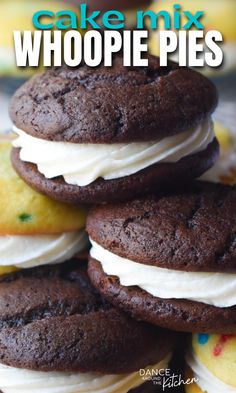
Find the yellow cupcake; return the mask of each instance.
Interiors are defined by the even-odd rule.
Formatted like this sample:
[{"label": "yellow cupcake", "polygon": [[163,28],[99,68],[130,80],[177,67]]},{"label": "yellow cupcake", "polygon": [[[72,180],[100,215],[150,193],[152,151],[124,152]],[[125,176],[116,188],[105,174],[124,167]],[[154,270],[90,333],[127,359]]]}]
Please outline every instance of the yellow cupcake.
[{"label": "yellow cupcake", "polygon": [[11,165],[10,158],[11,145],[9,141],[0,140],[0,202],[1,206],[0,213],[0,274],[6,274],[19,268],[27,268],[50,263],[59,263],[69,259],[86,246],[87,239],[84,230],[87,212],[86,208],[77,206],[69,205],[60,202],[56,202],[47,197],[36,192],[23,182],[14,171]]},{"label": "yellow cupcake", "polygon": [[0,276],[2,275],[6,275],[17,271],[20,269],[18,269],[14,266],[0,266]]},{"label": "yellow cupcake", "polygon": [[217,122],[215,122],[215,130],[216,136],[220,144],[222,150],[226,152],[226,151],[228,152],[231,148],[234,142],[233,137],[230,131],[225,127],[221,124]]},{"label": "yellow cupcake", "polygon": [[201,179],[213,182],[218,182],[229,185],[233,185],[236,184],[236,141],[231,132],[231,131],[224,127],[222,124],[215,122],[215,130],[216,136],[220,144],[220,156],[218,160],[214,166],[201,177]]},{"label": "yellow cupcake", "polygon": [[68,205],[60,202],[56,202],[45,196],[40,194],[33,190],[20,179],[11,166],[10,157],[11,143],[7,142],[0,142],[0,201],[1,205],[0,216],[0,235],[24,235],[47,234],[58,234],[63,232],[79,230],[84,228],[85,224],[87,209],[82,207]]},{"label": "yellow cupcake", "polygon": [[[214,72],[215,74],[232,70],[236,67],[236,58],[235,54],[236,48],[236,26],[235,22],[236,8],[236,4],[235,0],[191,0],[181,0],[177,2],[174,0],[164,0],[162,1],[154,1],[150,8],[152,11],[158,12],[161,10],[165,10],[169,12],[173,15],[173,5],[177,3],[181,5],[182,10],[187,10],[194,13],[200,10],[204,10],[204,15],[200,22],[205,26],[206,31],[211,30],[217,30],[222,33],[224,40],[222,47],[225,57],[224,66],[214,70],[213,68],[205,67],[204,72]],[[155,55],[159,55],[160,51],[158,44],[158,31],[153,30],[150,35],[149,50]],[[182,23],[187,22],[186,16],[182,16]],[[163,28],[162,24],[159,28]],[[200,72],[203,69],[199,68]]]},{"label": "yellow cupcake", "polygon": [[[34,27],[32,23],[32,18],[34,13],[40,10],[47,10],[55,12],[69,8],[78,13],[78,8],[72,8],[69,2],[66,8],[62,1],[54,1],[38,0],[34,1],[26,0],[0,0],[0,22],[2,34],[0,36],[0,76],[12,75],[16,77],[25,77],[32,74],[34,72],[38,70],[34,68],[17,68],[15,62],[13,35],[13,31],[18,30],[24,31],[25,30],[29,30],[34,31]],[[47,22],[47,18],[44,18],[43,22]],[[48,23],[52,23],[50,19]]]},{"label": "yellow cupcake", "polygon": [[214,392],[227,393],[230,391],[236,390],[236,335],[220,335],[194,334],[192,340],[192,347],[190,352],[187,356],[187,360],[188,366],[193,370],[188,372],[188,375],[193,375],[197,380],[197,382],[185,388],[187,393],[194,393],[205,392],[210,393]]},{"label": "yellow cupcake", "polygon": [[222,381],[232,386],[236,387],[236,335],[205,335],[197,334],[193,336],[192,343],[193,350],[196,355],[201,363],[214,375]]}]

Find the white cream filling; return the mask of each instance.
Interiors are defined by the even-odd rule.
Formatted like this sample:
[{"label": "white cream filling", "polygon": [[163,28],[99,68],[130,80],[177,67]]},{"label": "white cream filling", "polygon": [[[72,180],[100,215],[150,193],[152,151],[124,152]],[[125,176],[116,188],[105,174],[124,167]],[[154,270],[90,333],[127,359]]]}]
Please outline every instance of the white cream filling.
[{"label": "white cream filling", "polygon": [[33,137],[18,128],[14,127],[14,132],[19,135],[13,142],[14,147],[21,148],[20,157],[22,161],[29,162],[37,165],[39,172],[49,179],[62,175],[66,183],[81,186],[86,186],[101,177],[106,180],[116,179],[134,174],[154,164],[162,162],[173,163],[178,161],[183,157],[195,154],[206,149],[215,137],[213,123],[210,117],[194,129],[157,141],[147,142],[120,144],[78,144],[66,142],[53,142]]},{"label": "white cream filling", "polygon": [[236,393],[236,387],[228,385],[215,376],[203,365],[195,354],[192,353],[187,355],[186,359],[187,363],[192,370],[194,374],[194,376],[197,380],[197,384],[203,392],[210,393]]},{"label": "white cream filling", "polygon": [[0,236],[0,266],[14,266],[20,268],[28,268],[35,267],[40,265],[60,263],[72,258],[75,254],[83,250],[88,242],[85,230],[80,231],[70,232],[57,235],[46,235],[24,236]]},{"label": "white cream filling", "polygon": [[236,304],[236,274],[215,273],[201,272],[187,272],[162,268],[138,263],[121,257],[105,249],[91,239],[92,246],[90,253],[92,257],[101,263],[104,272],[108,275],[118,276],[121,285],[126,286],[137,286],[152,295],[159,298],[166,299],[185,299],[200,302],[218,307],[230,307]]},{"label": "white cream filling", "polygon": [[[40,372],[14,368],[0,364],[0,388],[3,393],[28,393],[90,393],[126,393],[130,390],[139,386],[145,382],[139,374],[139,372],[135,372],[130,374],[116,375],[103,375],[95,373],[74,373],[52,372]],[[147,367],[147,370],[158,369],[165,369],[168,365],[171,356],[168,357],[153,367]]]}]

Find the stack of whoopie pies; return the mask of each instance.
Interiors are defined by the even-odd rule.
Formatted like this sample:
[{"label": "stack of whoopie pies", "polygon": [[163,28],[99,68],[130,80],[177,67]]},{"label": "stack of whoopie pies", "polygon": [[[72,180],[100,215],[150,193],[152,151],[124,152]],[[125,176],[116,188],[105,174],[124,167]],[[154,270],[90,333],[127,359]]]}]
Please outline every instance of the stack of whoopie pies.
[{"label": "stack of whoopie pies", "polygon": [[115,308],[99,295],[91,283],[87,274],[87,255],[80,252],[88,245],[84,229],[87,208],[77,205],[71,205],[55,201],[33,190],[18,177],[10,164],[10,142],[0,140],[0,199],[1,203],[0,246],[0,392],[7,393],[22,391],[35,392],[75,393],[82,392],[114,392],[155,393],[156,387],[139,373],[141,368],[144,376],[153,370],[165,369],[168,365],[175,342],[175,334],[136,320]]},{"label": "stack of whoopie pies", "polygon": [[[143,377],[168,367],[176,340],[174,331],[207,334],[213,333],[226,334],[236,333],[236,277],[235,273],[236,247],[236,188],[228,186],[195,180],[215,164],[219,153],[219,147],[214,131],[211,115],[217,105],[217,92],[212,83],[203,76],[187,68],[181,68],[171,61],[166,68],[160,67],[158,58],[149,55],[149,67],[124,67],[121,59],[118,55],[112,68],[98,67],[94,69],[83,66],[76,68],[61,67],[52,69],[30,80],[17,91],[12,99],[10,111],[17,137],[13,140],[12,162],[16,171],[29,186],[55,200],[70,203],[84,203],[94,205],[88,214],[87,229],[91,244],[89,263],[81,254],[51,266],[36,263],[35,267],[5,274],[0,280],[0,388],[3,393],[14,393],[18,391],[61,393],[96,392],[102,393],[157,392],[159,385]],[[196,374],[194,366],[189,359],[189,365]]]}]

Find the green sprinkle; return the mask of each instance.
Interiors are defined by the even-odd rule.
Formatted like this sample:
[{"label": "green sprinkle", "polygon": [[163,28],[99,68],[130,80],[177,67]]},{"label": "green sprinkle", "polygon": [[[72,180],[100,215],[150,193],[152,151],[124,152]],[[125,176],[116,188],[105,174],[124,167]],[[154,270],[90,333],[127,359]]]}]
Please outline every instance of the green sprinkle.
[{"label": "green sprinkle", "polygon": [[22,213],[22,214],[18,216],[18,218],[20,221],[24,223],[29,222],[32,220],[32,215],[27,213]]}]

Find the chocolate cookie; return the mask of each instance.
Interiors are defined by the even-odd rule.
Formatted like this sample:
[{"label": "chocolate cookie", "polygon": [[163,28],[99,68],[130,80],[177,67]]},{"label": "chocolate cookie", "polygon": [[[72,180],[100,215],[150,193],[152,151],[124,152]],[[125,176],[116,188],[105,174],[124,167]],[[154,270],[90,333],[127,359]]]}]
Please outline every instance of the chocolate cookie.
[{"label": "chocolate cookie", "polygon": [[94,69],[87,66],[81,66],[76,68],[62,67],[57,67],[34,77],[17,90],[11,101],[10,110],[10,115],[15,126],[34,137],[51,141],[58,141],[75,143],[100,144],[129,143],[134,142],[153,141],[180,133],[194,127],[213,113],[217,103],[217,92],[211,81],[191,69],[180,67],[171,61],[167,67],[160,67],[159,58],[149,55],[149,67],[123,67],[123,57],[116,57],[113,63],[113,67],[100,66]]},{"label": "chocolate cookie", "polygon": [[174,183],[181,181],[186,182],[205,173],[215,162],[219,153],[218,143],[215,138],[212,123],[210,117],[217,103],[217,92],[212,82],[195,72],[171,62],[167,67],[160,67],[159,58],[148,55],[149,67],[123,67],[123,60],[119,55],[115,58],[113,67],[100,66],[92,69],[84,65],[76,68],[61,67],[53,69],[33,78],[19,89],[13,97],[10,108],[10,114],[15,126],[14,130],[20,137],[12,143],[16,148],[20,148],[20,155],[15,151],[13,161],[17,171],[31,186],[53,198],[67,202],[75,202],[100,203],[131,198],[135,195],[140,195],[156,188],[167,188]]},{"label": "chocolate cookie", "polygon": [[181,299],[162,299],[153,296],[136,286],[131,287],[127,287],[120,285],[118,278],[109,276],[105,274],[100,263],[91,258],[89,264],[89,275],[93,283],[101,293],[113,304],[131,314],[134,318],[147,321],[155,325],[178,331],[196,333],[200,331],[204,333],[216,333],[229,334],[236,333],[236,306],[225,308],[220,308],[198,302]]},{"label": "chocolate cookie", "polygon": [[131,373],[147,366],[159,363],[170,353],[173,342],[172,334],[142,322],[138,322],[113,307],[100,296],[92,286],[86,273],[86,263],[75,260],[70,262],[52,267],[44,267],[20,271],[0,279],[0,363],[16,368],[21,368],[40,371],[79,372],[85,373],[98,372],[104,374],[116,374]]},{"label": "chocolate cookie", "polygon": [[236,188],[197,181],[187,187],[164,195],[157,194],[127,203],[94,208],[88,217],[87,229],[93,244],[89,266],[89,275],[94,285],[112,303],[130,313],[138,319],[145,320],[154,324],[174,330],[194,332],[236,333],[236,300],[235,296],[236,280]]}]

